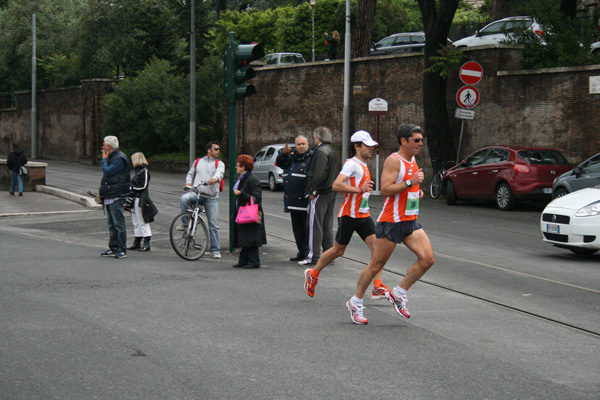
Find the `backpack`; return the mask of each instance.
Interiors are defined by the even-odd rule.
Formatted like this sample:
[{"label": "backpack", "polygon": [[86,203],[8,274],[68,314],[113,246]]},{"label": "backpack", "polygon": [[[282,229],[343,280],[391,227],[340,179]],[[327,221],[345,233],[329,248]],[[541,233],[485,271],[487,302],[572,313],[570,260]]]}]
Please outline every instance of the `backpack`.
[{"label": "backpack", "polygon": [[[219,183],[219,191],[222,192],[224,188],[224,179],[221,179]],[[195,161],[194,166],[194,168],[196,168],[198,163],[201,158],[199,158]],[[218,164],[219,160],[216,160],[215,163],[215,170],[218,166]]]}]

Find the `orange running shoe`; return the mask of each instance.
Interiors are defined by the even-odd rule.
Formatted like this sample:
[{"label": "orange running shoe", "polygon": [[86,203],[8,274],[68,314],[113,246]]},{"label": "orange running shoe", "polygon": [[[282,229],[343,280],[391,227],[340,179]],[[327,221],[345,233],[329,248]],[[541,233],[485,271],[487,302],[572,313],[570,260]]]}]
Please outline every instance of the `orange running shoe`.
[{"label": "orange running shoe", "polygon": [[383,284],[380,284],[382,285],[378,288],[374,288],[372,292],[372,299],[382,299],[386,298],[385,293],[389,291],[389,287]]},{"label": "orange running shoe", "polygon": [[306,269],[304,272],[305,279],[304,288],[305,292],[311,297],[314,297],[315,292],[315,286],[317,285],[318,279],[319,278],[313,278],[311,275],[312,269]]}]

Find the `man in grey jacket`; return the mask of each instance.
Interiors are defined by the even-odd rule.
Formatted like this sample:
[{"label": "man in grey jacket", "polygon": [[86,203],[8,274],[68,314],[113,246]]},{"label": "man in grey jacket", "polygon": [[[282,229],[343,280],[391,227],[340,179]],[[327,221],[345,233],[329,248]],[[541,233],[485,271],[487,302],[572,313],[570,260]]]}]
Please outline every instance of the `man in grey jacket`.
[{"label": "man in grey jacket", "polygon": [[331,131],[325,127],[317,127],[312,135],[318,145],[313,152],[312,158],[307,175],[306,192],[310,199],[308,216],[309,252],[305,260],[299,261],[299,265],[316,265],[322,251],[326,251],[334,245],[333,225],[333,218],[335,211],[335,192],[331,189],[340,169],[340,160],[338,154],[331,144],[332,140]]},{"label": "man in grey jacket", "polygon": [[[209,231],[211,251],[213,258],[217,259],[221,259],[220,248],[220,238],[218,218],[219,214],[218,200],[219,192],[219,183],[223,178],[225,167],[223,162],[219,160],[220,150],[219,142],[211,141],[206,146],[207,156],[197,159],[190,169],[186,177],[185,190],[190,187],[194,187],[198,188],[200,195],[199,203],[204,206],[209,224]],[[180,207],[182,213],[195,204],[196,198],[196,194],[191,191],[182,195],[180,199]],[[184,230],[188,222],[186,218],[182,218],[182,225],[179,225],[177,229]]]}]

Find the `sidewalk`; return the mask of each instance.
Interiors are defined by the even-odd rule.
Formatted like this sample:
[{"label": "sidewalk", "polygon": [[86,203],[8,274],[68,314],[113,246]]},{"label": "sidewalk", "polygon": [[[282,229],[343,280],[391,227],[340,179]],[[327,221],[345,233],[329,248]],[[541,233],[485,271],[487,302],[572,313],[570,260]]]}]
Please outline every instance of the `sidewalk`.
[{"label": "sidewalk", "polygon": [[35,214],[48,214],[80,212],[84,212],[96,209],[102,207],[94,203],[94,198],[87,199],[81,196],[59,189],[39,185],[37,192],[24,192],[22,196],[14,195],[10,195],[8,191],[0,191],[0,218],[13,216]]}]

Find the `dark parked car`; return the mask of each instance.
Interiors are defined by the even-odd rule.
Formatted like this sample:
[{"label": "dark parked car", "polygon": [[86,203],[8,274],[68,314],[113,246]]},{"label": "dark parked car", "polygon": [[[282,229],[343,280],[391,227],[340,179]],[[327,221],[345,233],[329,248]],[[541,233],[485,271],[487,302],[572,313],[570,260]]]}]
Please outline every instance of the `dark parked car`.
[{"label": "dark parked car", "polygon": [[572,170],[561,175],[555,179],[552,188],[553,198],[557,198],[578,190],[589,187],[592,187],[600,184],[600,152],[585,161]]},{"label": "dark parked car", "polygon": [[545,148],[532,148],[516,146],[490,146],[478,150],[463,161],[446,172],[442,180],[443,190],[446,194],[447,204],[451,205],[456,204],[458,199],[484,199],[495,200],[499,209],[504,210],[515,209],[517,200],[552,200],[552,183],[555,177],[571,169],[571,165],[559,151]]},{"label": "dark parked car", "polygon": [[[263,185],[268,185],[271,191],[275,191],[284,184],[282,178],[283,170],[277,166],[276,162],[277,155],[282,151],[286,144],[273,144],[264,147],[255,154],[254,159],[254,164],[253,173]],[[296,145],[292,144],[288,144],[290,149],[294,149]]]},{"label": "dark parked car", "polygon": [[382,39],[378,42],[373,44],[370,52],[370,56],[376,56],[396,54],[403,54],[415,52],[422,52],[425,45],[425,34],[422,32],[410,32],[406,33],[399,33],[391,35]]}]

